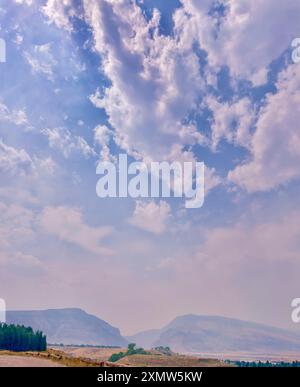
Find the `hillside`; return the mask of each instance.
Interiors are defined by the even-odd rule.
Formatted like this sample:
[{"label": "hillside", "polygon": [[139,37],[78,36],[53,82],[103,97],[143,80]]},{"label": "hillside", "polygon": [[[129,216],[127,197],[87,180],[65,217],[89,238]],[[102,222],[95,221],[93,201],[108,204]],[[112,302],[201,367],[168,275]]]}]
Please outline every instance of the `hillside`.
[{"label": "hillside", "polygon": [[281,329],[260,324],[222,317],[214,316],[185,315],[174,319],[171,323],[161,329],[142,332],[127,339],[147,348],[159,346],[170,346],[175,352],[191,353],[236,352],[271,353],[300,352],[300,335]]},{"label": "hillside", "polygon": [[47,343],[53,343],[74,344],[116,346],[123,346],[127,344],[126,340],[121,335],[119,329],[113,327],[106,322],[93,315],[88,314],[80,309],[54,309],[38,311],[7,311],[7,322],[13,324],[18,324],[27,326],[31,326],[35,330],[42,330],[47,336]]}]

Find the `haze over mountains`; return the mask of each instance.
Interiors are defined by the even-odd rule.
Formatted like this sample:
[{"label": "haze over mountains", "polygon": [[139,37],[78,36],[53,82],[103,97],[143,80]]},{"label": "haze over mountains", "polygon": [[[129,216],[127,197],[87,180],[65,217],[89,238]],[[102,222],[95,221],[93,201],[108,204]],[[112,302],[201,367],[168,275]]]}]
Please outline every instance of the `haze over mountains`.
[{"label": "haze over mountains", "polygon": [[111,325],[95,316],[91,315],[80,309],[72,308],[67,309],[54,309],[39,311],[7,311],[7,323],[19,324],[27,326],[31,326],[34,330],[42,330],[47,336],[48,343],[57,344],[63,343],[67,345],[74,344],[94,345],[117,346],[126,346],[127,342],[121,335],[119,330]]},{"label": "haze over mountains", "polygon": [[159,346],[167,346],[171,347],[173,351],[189,353],[214,352],[236,352],[269,353],[300,352],[300,336],[293,332],[256,323],[248,322],[235,319],[213,316],[185,315],[174,319],[171,323],[161,329],[145,331],[127,338],[127,339],[147,348]]},{"label": "haze over mountains", "polygon": [[55,309],[40,311],[15,311],[7,312],[7,322],[15,324],[30,326],[35,330],[42,330],[47,336],[48,343],[76,344],[114,346],[127,346],[128,342],[134,342],[138,345],[148,349],[160,346],[169,346],[174,352],[191,353],[214,353],[243,352],[277,354],[296,352],[300,354],[300,334],[293,332],[256,323],[243,321],[236,319],[213,316],[187,315],[178,317],[161,329],[145,331],[126,338],[121,336],[119,329],[93,315],[88,314],[80,309],[73,308],[69,309]]}]

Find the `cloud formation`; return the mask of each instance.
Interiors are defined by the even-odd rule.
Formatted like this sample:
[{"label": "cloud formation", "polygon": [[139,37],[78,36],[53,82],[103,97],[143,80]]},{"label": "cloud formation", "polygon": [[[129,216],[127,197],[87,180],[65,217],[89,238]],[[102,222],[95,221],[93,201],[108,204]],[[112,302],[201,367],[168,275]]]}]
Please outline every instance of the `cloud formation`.
[{"label": "cloud formation", "polygon": [[171,209],[167,202],[161,200],[157,205],[154,201],[148,203],[140,201],[136,201],[136,206],[132,217],[130,220],[131,224],[141,229],[157,235],[161,234],[165,232],[167,228],[167,223],[170,217]]},{"label": "cloud formation", "polygon": [[281,72],[277,83],[277,93],[267,95],[266,103],[262,110],[257,122],[256,130],[251,139],[250,149],[252,156],[252,160],[236,167],[229,175],[230,180],[245,188],[250,192],[269,190],[283,184],[287,184],[291,181],[300,177],[300,172],[298,167],[300,162],[300,134],[299,130],[300,108],[300,67],[294,65]]},{"label": "cloud formation", "polygon": [[[298,272],[299,186],[299,115],[300,66],[292,63],[290,43],[299,35],[299,0],[274,1],[184,0],[177,2],[159,1],[97,0],[4,0],[0,12],[1,33],[11,40],[8,61],[2,68],[5,74],[1,88],[0,119],[0,213],[1,289],[17,308],[80,305],[131,331],[161,325],[178,314],[194,312],[224,314],[288,326],[286,309],[299,286]],[[202,210],[185,211],[176,200],[155,201],[123,199],[101,200],[96,197],[95,159],[115,161],[119,153],[126,153],[134,159],[148,161],[204,161],[206,200]],[[114,288],[109,299],[99,303],[99,297],[113,282]],[[137,303],[142,307],[139,319],[131,320]],[[28,292],[28,300],[19,301],[25,285]],[[276,295],[277,305],[267,303]],[[32,281],[31,274],[44,274]],[[174,304],[174,287],[178,296]],[[117,310],[110,305],[121,304]],[[260,211],[251,212],[256,205]]]},{"label": "cloud formation", "polygon": [[111,227],[100,227],[96,228],[88,226],[83,220],[82,214],[80,210],[75,208],[70,208],[60,206],[62,207],[49,207],[45,208],[41,216],[40,223],[46,232],[57,237],[62,241],[68,242],[76,245],[85,250],[97,255],[104,256],[110,255],[114,252],[112,249],[102,246],[102,240],[112,234],[113,230]]},{"label": "cloud formation", "polygon": [[28,174],[32,170],[33,166],[33,162],[29,154],[23,149],[17,149],[11,146],[6,145],[0,138],[0,169],[3,172],[9,173],[13,175],[18,174]]},{"label": "cloud formation", "polygon": [[298,22],[300,15],[299,4],[297,0],[288,0],[284,2],[268,0],[248,1],[239,2],[227,0],[223,0],[218,3],[223,12],[217,12],[215,6],[216,2],[212,0],[201,2],[194,0],[182,0],[184,7],[178,11],[177,17],[188,39],[192,40],[196,37],[203,49],[207,52],[209,64],[213,67],[218,67],[227,65],[234,76],[245,79],[254,80],[255,85],[267,82],[267,70],[272,61],[278,58],[284,51],[288,49],[293,38],[299,34],[299,26]]},{"label": "cloud formation", "polygon": [[56,148],[61,151],[65,158],[68,158],[74,152],[78,152],[87,158],[92,157],[90,156],[95,156],[95,152],[93,149],[86,141],[83,137],[75,135],[75,136],[67,129],[63,127],[56,128],[48,128],[42,129],[42,133],[47,137],[49,142],[49,147]]},{"label": "cloud formation", "polygon": [[193,125],[185,125],[184,121],[192,110],[196,107],[198,95],[204,85],[200,75],[200,68],[198,58],[191,49],[183,50],[179,35],[176,39],[159,34],[159,26],[160,14],[155,11],[150,22],[146,21],[141,9],[128,1],[110,1],[100,2],[84,1],[86,16],[93,30],[95,42],[95,48],[102,58],[102,69],[111,82],[111,86],[94,96],[92,100],[97,107],[105,109],[111,125],[115,131],[115,140],[118,145],[133,156],[160,160],[171,158],[173,148],[179,144],[182,148],[186,143],[194,144],[200,141],[201,137]]}]

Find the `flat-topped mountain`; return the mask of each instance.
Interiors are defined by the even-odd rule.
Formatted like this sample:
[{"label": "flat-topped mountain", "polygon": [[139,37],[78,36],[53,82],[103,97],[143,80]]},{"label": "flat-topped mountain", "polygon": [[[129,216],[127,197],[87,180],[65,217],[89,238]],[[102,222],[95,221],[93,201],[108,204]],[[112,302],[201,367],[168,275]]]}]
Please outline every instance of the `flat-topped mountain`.
[{"label": "flat-topped mountain", "polygon": [[127,342],[121,335],[119,330],[111,325],[95,316],[91,315],[80,309],[72,308],[66,309],[55,309],[32,311],[7,311],[7,323],[30,326],[35,330],[42,330],[47,336],[47,343],[53,343],[93,345],[116,346],[126,346]]}]

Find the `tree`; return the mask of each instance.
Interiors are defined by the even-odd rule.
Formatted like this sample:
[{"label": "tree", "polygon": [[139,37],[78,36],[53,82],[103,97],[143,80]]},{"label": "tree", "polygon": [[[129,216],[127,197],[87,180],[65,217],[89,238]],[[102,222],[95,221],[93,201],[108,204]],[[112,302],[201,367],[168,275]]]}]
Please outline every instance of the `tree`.
[{"label": "tree", "polygon": [[18,325],[0,324],[0,350],[23,351],[45,351],[47,348],[46,336],[40,331],[34,332],[32,328]]}]

